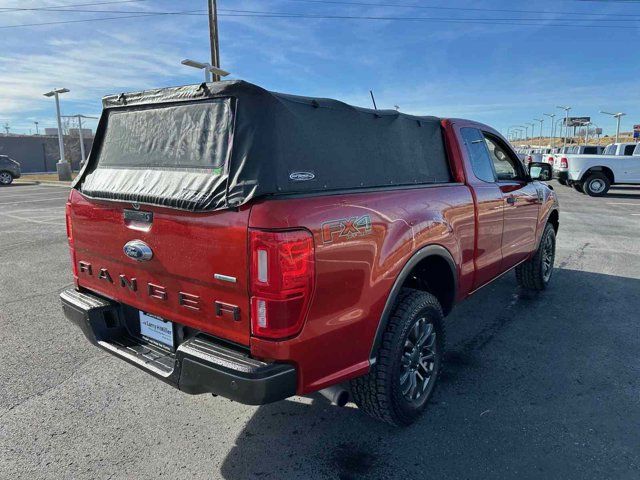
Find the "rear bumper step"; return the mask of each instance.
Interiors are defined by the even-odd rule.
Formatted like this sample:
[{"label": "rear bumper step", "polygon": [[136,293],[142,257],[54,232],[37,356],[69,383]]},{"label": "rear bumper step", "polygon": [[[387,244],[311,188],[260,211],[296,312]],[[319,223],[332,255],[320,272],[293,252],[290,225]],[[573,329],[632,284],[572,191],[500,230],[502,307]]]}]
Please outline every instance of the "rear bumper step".
[{"label": "rear bumper step", "polygon": [[295,395],[297,382],[296,368],[291,365],[282,363],[268,363],[251,358],[246,351],[235,349],[204,334],[197,334],[182,342],[174,352],[150,344],[130,334],[122,305],[85,292],[69,289],[62,292],[60,296],[65,316],[81,329],[90,342],[189,394],[213,393],[245,404],[256,405],[270,403]]}]

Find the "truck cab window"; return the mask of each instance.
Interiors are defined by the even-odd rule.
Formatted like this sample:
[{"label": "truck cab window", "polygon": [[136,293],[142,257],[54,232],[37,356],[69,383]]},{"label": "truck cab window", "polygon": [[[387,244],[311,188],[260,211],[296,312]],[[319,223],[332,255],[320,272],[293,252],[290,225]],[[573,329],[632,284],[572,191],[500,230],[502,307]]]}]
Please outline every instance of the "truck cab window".
[{"label": "truck cab window", "polygon": [[484,141],[483,137],[479,130],[472,128],[462,128],[461,132],[471,163],[474,174],[478,179],[487,182],[495,183],[495,178],[491,163]]},{"label": "truck cab window", "polygon": [[486,144],[498,181],[521,180],[525,178],[520,162],[510,154],[507,148],[496,138],[485,133],[484,137]]}]

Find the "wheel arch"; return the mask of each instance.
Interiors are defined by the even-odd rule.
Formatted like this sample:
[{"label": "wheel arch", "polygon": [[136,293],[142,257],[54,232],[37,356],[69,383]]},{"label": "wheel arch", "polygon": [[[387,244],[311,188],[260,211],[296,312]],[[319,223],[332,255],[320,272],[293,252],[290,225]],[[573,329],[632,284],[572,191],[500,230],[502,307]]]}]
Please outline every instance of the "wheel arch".
[{"label": "wheel arch", "polygon": [[[372,364],[376,361],[378,349],[382,341],[382,338],[392,312],[402,288],[408,287],[429,292],[438,298],[445,316],[450,312],[455,302],[457,292],[458,278],[457,268],[452,255],[446,248],[440,245],[427,245],[416,252],[406,263],[396,278],[387,299],[380,319],[377,328],[370,354],[370,360]],[[429,286],[428,280],[437,276],[439,280],[437,284]]]},{"label": "wheel arch", "polygon": [[588,168],[582,176],[580,181],[584,182],[591,174],[596,172],[605,174],[609,180],[612,185],[614,184],[615,177],[613,172],[611,168],[604,166],[594,166]]},{"label": "wheel arch", "polygon": [[559,227],[559,212],[557,209],[553,209],[547,218],[547,223],[551,223],[554,228],[555,232],[558,233]]}]

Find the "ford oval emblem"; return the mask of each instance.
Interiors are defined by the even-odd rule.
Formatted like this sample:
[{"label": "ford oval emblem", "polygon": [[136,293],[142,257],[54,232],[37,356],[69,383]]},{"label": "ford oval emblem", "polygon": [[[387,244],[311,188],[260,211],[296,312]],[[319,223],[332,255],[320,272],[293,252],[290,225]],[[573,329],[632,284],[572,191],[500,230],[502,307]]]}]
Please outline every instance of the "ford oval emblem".
[{"label": "ford oval emblem", "polygon": [[144,242],[140,240],[134,240],[127,243],[123,248],[124,254],[130,258],[139,261],[148,261],[153,257],[153,253],[150,247]]},{"label": "ford oval emblem", "polygon": [[292,172],[289,176],[290,180],[295,181],[309,181],[315,179],[315,174],[312,172]]}]

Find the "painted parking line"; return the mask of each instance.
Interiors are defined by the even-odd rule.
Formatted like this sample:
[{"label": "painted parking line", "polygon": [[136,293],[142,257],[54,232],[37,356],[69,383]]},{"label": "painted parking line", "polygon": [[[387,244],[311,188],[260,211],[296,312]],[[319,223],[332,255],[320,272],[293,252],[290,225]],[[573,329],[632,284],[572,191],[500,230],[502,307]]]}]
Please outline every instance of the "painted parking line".
[{"label": "painted parking line", "polygon": [[40,224],[48,225],[61,226],[65,224],[65,220],[64,218],[60,221],[54,221],[40,220],[7,213],[0,213],[1,216],[20,221],[24,222]]},{"label": "painted parking line", "polygon": [[611,205],[619,205],[636,206],[640,206],[640,203],[636,203],[620,202],[609,202],[606,204]]},{"label": "painted parking line", "polygon": [[[50,190],[46,191],[40,190],[42,191],[34,191],[24,192],[21,194],[13,194],[5,195],[0,192],[0,199],[3,200],[11,198],[27,198],[33,196],[51,195],[58,193]],[[60,192],[66,196],[63,198],[67,198],[68,194],[67,192]]]},{"label": "painted parking line", "polygon": [[0,203],[0,206],[14,205],[27,204],[56,200],[60,200],[62,201],[66,200],[66,197],[52,197],[50,198],[41,199],[35,200],[24,201],[18,202],[14,202]]}]

